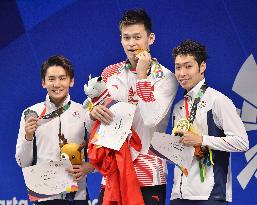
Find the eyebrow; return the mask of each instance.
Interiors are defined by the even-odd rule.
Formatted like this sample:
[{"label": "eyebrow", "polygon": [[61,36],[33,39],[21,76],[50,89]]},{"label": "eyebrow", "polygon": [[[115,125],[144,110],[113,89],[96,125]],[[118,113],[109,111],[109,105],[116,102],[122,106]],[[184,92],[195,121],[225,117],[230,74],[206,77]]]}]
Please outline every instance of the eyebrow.
[{"label": "eyebrow", "polygon": [[61,75],[57,76],[53,75],[46,76],[49,78],[62,77],[67,77],[67,75]]},{"label": "eyebrow", "polygon": [[186,61],[188,62],[180,63],[175,63],[175,65],[182,65],[190,63],[194,63],[190,61]]},{"label": "eyebrow", "polygon": [[[131,34],[131,36],[137,35],[141,35],[141,33],[135,33]],[[128,36],[130,35],[128,33],[124,33],[121,35]]]}]

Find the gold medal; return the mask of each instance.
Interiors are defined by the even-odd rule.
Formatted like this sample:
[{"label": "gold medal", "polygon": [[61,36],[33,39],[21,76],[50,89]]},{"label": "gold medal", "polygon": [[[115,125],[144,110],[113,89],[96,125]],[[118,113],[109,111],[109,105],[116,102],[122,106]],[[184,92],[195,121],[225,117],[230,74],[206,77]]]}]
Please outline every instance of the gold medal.
[{"label": "gold medal", "polygon": [[142,49],[138,49],[134,51],[134,54],[137,55],[142,52],[147,51],[149,54],[150,52],[151,51],[147,49],[147,50]]},{"label": "gold medal", "polygon": [[172,132],[174,133],[172,134],[176,134],[177,130],[181,130],[188,131],[190,128],[190,123],[187,119],[183,118],[184,119],[180,119],[177,123],[175,127],[174,127]]}]

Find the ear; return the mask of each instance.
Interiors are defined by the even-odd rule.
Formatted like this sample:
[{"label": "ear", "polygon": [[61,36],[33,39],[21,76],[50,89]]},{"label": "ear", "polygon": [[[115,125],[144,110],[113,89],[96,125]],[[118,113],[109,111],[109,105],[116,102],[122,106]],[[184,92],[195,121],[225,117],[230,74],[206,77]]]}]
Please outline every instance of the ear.
[{"label": "ear", "polygon": [[73,87],[74,85],[74,78],[72,78],[70,82],[70,87]]},{"label": "ear", "polygon": [[40,83],[42,83],[42,87],[45,88],[46,88],[45,80],[41,80],[43,81]]},{"label": "ear", "polygon": [[149,42],[148,41],[149,46],[153,44],[155,40],[155,34],[154,33],[150,33],[149,38],[148,36],[148,40]]},{"label": "ear", "polygon": [[88,76],[88,81],[90,81],[92,79],[91,74]]},{"label": "ear", "polygon": [[204,73],[206,69],[206,63],[204,62],[202,62],[200,66],[200,74],[203,75],[204,75]]},{"label": "ear", "polygon": [[84,149],[86,146],[86,141],[84,139],[83,141],[79,146],[78,151],[81,152],[83,148]]},{"label": "ear", "polygon": [[98,76],[97,82],[100,82],[102,79],[101,75],[99,78]]}]

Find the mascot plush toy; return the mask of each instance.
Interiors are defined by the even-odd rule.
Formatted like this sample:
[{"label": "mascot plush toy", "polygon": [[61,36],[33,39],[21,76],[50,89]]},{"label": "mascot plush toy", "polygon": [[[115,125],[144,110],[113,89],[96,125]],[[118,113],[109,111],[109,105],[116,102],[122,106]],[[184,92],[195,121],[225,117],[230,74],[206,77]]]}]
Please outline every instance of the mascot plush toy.
[{"label": "mascot plush toy", "polygon": [[[69,159],[72,165],[81,165],[84,158],[84,154],[83,149],[86,145],[85,139],[80,145],[79,145],[75,143],[67,143],[67,140],[62,133],[62,136],[60,133],[59,137],[60,145],[59,143],[60,149],[61,159]],[[76,186],[70,186],[72,187],[67,187],[66,190],[67,191],[65,199],[71,202],[74,200],[76,192],[78,191],[78,187]]]},{"label": "mascot plush toy", "polygon": [[109,96],[108,89],[107,91],[106,85],[101,76],[99,77],[97,77],[91,78],[91,75],[89,75],[89,79],[87,84],[84,85],[84,91],[87,96],[88,96],[86,100],[84,101],[83,106],[85,109],[92,110],[95,105],[102,104],[105,98]]},{"label": "mascot plush toy", "polygon": [[82,164],[83,158],[84,160],[84,155],[83,151],[82,151],[85,146],[85,144],[83,143],[80,145],[79,145],[75,143],[67,143],[61,147],[61,157],[64,158],[69,158],[69,161],[70,159],[72,165],[78,165]]},{"label": "mascot plush toy", "polygon": [[79,145],[75,143],[67,143],[67,139],[64,138],[64,136],[62,137],[60,137],[60,141],[62,141],[62,143],[60,143],[60,150],[61,158],[65,158],[70,160],[72,165],[78,165],[82,164],[82,162],[84,158],[84,154],[83,149],[85,148],[86,144],[85,140]]}]

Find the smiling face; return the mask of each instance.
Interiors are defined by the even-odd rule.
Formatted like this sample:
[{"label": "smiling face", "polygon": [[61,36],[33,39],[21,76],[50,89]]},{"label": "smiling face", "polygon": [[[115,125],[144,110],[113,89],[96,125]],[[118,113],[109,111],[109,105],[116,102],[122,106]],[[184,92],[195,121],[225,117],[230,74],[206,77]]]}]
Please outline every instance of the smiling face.
[{"label": "smiling face", "polygon": [[201,81],[204,77],[204,72],[206,68],[206,63],[204,62],[201,63],[200,68],[195,58],[191,55],[178,55],[175,59],[175,75],[179,83],[184,89],[188,91],[190,90]]},{"label": "smiling face", "polygon": [[73,77],[72,80],[69,75],[68,75],[63,67],[54,65],[47,68],[46,74],[44,79],[42,80],[42,84],[43,88],[47,89],[48,95],[49,95],[51,100],[57,107],[61,105],[65,100],[67,96],[69,93],[69,88],[73,86],[74,85],[74,81]]},{"label": "smiling face", "polygon": [[142,24],[134,24],[130,25],[126,25],[122,26],[121,31],[121,43],[128,58],[133,67],[135,67],[137,62],[136,53],[135,51],[139,49],[145,50],[149,50],[149,46],[153,44],[155,37],[154,33],[151,33],[148,35],[144,25]]}]

